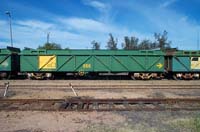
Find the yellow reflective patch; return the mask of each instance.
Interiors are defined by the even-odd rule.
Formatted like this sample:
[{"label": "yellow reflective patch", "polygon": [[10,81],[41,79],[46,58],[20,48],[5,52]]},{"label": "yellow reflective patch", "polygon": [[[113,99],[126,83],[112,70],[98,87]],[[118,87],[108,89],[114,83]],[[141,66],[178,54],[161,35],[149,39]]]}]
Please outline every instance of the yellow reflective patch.
[{"label": "yellow reflective patch", "polygon": [[55,69],[56,67],[56,56],[54,55],[52,56],[39,56],[39,69]]},{"label": "yellow reflective patch", "polygon": [[200,57],[191,57],[191,69],[200,69]]},{"label": "yellow reflective patch", "polygon": [[86,69],[91,68],[91,64],[83,64],[83,68]]},{"label": "yellow reflective patch", "polygon": [[159,69],[163,67],[163,64],[159,63],[156,65]]}]

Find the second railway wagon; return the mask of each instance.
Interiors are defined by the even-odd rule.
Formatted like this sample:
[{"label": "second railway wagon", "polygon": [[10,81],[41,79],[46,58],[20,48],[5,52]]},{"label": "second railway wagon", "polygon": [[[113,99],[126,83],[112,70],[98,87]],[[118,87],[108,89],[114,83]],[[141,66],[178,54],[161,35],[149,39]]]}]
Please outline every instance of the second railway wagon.
[{"label": "second railway wagon", "polygon": [[199,79],[200,67],[200,51],[194,51],[180,50],[175,52],[171,55],[171,57],[172,59],[170,64],[171,66],[170,70],[172,71],[174,79]]},{"label": "second railway wagon", "polygon": [[164,71],[164,53],[159,50],[155,51],[139,50],[23,50],[20,54],[20,72],[26,72],[30,78],[49,78],[58,73],[65,73],[63,74],[72,73],[82,75],[85,73],[127,73],[134,78],[148,79],[151,78],[161,78]]},{"label": "second railway wagon", "polygon": [[20,51],[20,49],[11,47],[6,47],[8,48],[0,49],[0,78],[7,78],[14,74],[17,75],[17,72],[18,74],[20,68],[18,67],[20,67],[19,64],[19,58],[18,54]]}]

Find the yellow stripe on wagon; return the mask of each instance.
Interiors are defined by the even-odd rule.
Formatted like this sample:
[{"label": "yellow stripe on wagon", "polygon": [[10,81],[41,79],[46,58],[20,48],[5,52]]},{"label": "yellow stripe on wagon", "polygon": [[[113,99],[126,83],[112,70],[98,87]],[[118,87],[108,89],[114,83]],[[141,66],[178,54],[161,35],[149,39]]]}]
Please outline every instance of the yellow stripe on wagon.
[{"label": "yellow stripe on wagon", "polygon": [[54,55],[50,56],[39,56],[39,69],[56,69],[56,56]]}]

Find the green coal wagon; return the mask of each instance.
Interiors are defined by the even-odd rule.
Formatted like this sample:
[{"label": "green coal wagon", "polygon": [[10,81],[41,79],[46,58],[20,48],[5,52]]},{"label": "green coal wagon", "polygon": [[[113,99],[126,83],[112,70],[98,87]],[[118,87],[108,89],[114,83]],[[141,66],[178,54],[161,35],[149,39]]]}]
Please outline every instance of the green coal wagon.
[{"label": "green coal wagon", "polygon": [[23,50],[20,55],[21,72],[25,72],[29,74],[27,75],[32,78],[39,78],[50,77],[54,74],[59,73],[73,73],[81,75],[88,73],[126,73],[134,77],[144,79],[148,79],[154,77],[161,77],[164,72],[164,54],[162,51],[130,50]]},{"label": "green coal wagon", "polygon": [[192,79],[199,78],[200,68],[200,51],[188,51],[182,50],[184,51],[177,51],[173,54],[172,61],[172,66],[171,71],[173,72],[174,76],[175,79],[179,78],[180,79]]},{"label": "green coal wagon", "polygon": [[8,48],[0,49],[0,78],[7,78],[11,76],[12,75],[18,74],[16,73],[19,72],[19,58],[18,54],[20,51],[20,49],[11,47],[6,47]]}]

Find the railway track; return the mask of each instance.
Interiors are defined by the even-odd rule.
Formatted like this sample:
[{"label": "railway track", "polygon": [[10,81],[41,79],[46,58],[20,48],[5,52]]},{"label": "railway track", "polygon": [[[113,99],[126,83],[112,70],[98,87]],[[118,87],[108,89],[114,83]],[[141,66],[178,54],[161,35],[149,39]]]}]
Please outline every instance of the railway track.
[{"label": "railway track", "polygon": [[[71,87],[79,91],[85,90],[84,91],[88,90],[89,91],[95,90],[93,91],[104,90],[109,90],[107,91],[114,90],[138,90],[142,89],[146,90],[151,89],[159,89],[168,90],[166,89],[174,90],[180,89],[178,90],[200,90],[200,85],[71,85],[68,84],[64,85],[9,85],[9,88],[15,90],[56,90],[67,91],[71,91]],[[5,89],[5,85],[0,85],[0,90],[1,90]]]},{"label": "railway track", "polygon": [[166,110],[170,110],[174,111],[181,110],[195,111],[200,110],[200,98],[153,98],[149,98],[127,99],[101,99],[81,98],[71,98],[67,99],[0,99],[0,111],[14,111],[18,110],[23,111],[133,111],[131,110],[139,111],[143,111],[141,110],[148,111],[156,110],[161,111]]}]

